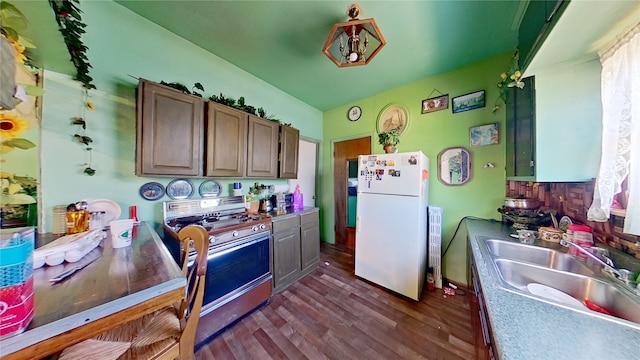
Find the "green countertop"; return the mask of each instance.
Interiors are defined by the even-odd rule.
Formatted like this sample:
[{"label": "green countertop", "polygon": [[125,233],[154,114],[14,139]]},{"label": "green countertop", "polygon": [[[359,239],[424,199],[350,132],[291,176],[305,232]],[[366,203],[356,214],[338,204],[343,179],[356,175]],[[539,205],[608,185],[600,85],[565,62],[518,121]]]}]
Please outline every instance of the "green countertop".
[{"label": "green countertop", "polygon": [[500,287],[489,268],[491,260],[484,258],[477,242],[483,238],[510,239],[511,228],[499,222],[491,223],[487,221],[466,219],[466,223],[471,251],[476,263],[479,279],[484,295],[495,346],[499,359],[537,360],[544,359],[591,359],[624,360],[640,358],[640,325],[634,328],[614,318],[609,319],[591,316],[577,310],[544,302],[509,291]]}]

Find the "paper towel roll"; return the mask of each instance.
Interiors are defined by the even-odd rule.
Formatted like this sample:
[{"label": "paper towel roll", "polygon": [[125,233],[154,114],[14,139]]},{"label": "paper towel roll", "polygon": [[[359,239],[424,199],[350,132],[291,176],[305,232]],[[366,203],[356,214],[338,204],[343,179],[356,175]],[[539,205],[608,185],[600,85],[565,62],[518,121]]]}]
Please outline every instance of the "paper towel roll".
[{"label": "paper towel roll", "polygon": [[288,193],[290,188],[289,184],[288,183],[286,184],[278,184],[272,185],[273,189],[272,188],[272,193],[276,194],[280,192],[284,193]]}]

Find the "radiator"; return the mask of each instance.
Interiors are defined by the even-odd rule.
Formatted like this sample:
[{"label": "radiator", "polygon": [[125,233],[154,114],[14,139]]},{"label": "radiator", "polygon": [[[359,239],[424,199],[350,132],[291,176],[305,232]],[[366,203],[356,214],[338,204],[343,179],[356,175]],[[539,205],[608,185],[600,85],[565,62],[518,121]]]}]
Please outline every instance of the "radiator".
[{"label": "radiator", "polygon": [[435,288],[442,288],[442,267],[441,263],[442,225],[442,207],[438,206],[428,206],[428,219],[429,233],[428,237],[429,251],[429,258],[428,267],[433,268],[435,284]]}]

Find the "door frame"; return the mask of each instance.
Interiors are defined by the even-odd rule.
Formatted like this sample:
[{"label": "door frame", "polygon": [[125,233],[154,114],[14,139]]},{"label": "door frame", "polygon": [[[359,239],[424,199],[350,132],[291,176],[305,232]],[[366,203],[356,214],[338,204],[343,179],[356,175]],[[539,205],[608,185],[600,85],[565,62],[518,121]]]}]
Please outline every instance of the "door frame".
[{"label": "door frame", "polygon": [[[347,178],[348,174],[344,173],[347,167],[347,163],[341,164],[336,164],[336,158],[341,158],[336,156],[336,143],[352,142],[361,141],[367,139],[369,142],[368,151],[356,151],[352,154],[346,154],[343,160],[350,160],[357,159],[357,155],[366,155],[372,153],[374,135],[373,137],[370,132],[366,134],[356,135],[346,139],[337,139],[332,141],[332,160],[331,162],[333,169],[332,185],[333,189],[334,221],[335,243],[338,246],[344,247],[352,252],[355,250],[355,229],[352,228],[350,235],[347,225],[347,209],[348,193]],[[338,193],[340,189],[346,190]]]},{"label": "door frame", "polygon": [[[314,180],[314,202],[316,207],[318,207],[320,197],[318,192],[320,191],[319,180],[320,179],[319,172],[320,156],[321,146],[321,141],[310,137],[300,136],[298,141],[304,141],[315,145],[315,157]],[[288,182],[290,190],[288,191],[293,192],[295,186],[292,186],[292,180],[298,181],[297,177],[296,179],[289,179]],[[300,157],[298,157],[298,161],[300,161]]]}]

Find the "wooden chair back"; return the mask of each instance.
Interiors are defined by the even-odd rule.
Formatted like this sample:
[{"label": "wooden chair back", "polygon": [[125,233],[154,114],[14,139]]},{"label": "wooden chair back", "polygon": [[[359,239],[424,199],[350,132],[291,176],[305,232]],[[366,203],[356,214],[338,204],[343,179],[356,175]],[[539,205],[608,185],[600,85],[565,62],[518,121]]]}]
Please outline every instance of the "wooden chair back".
[{"label": "wooden chair back", "polygon": [[[194,265],[189,269],[183,266],[187,280],[187,295],[180,305],[179,311],[178,315],[185,320],[179,346],[181,360],[192,359],[194,355],[195,338],[203,300],[207,267],[208,241],[209,236],[206,230],[202,226],[194,225],[189,225],[179,231],[178,236],[180,240],[184,242],[185,255],[188,255],[189,248],[194,248],[197,254]],[[184,256],[186,263],[188,256]]]}]

